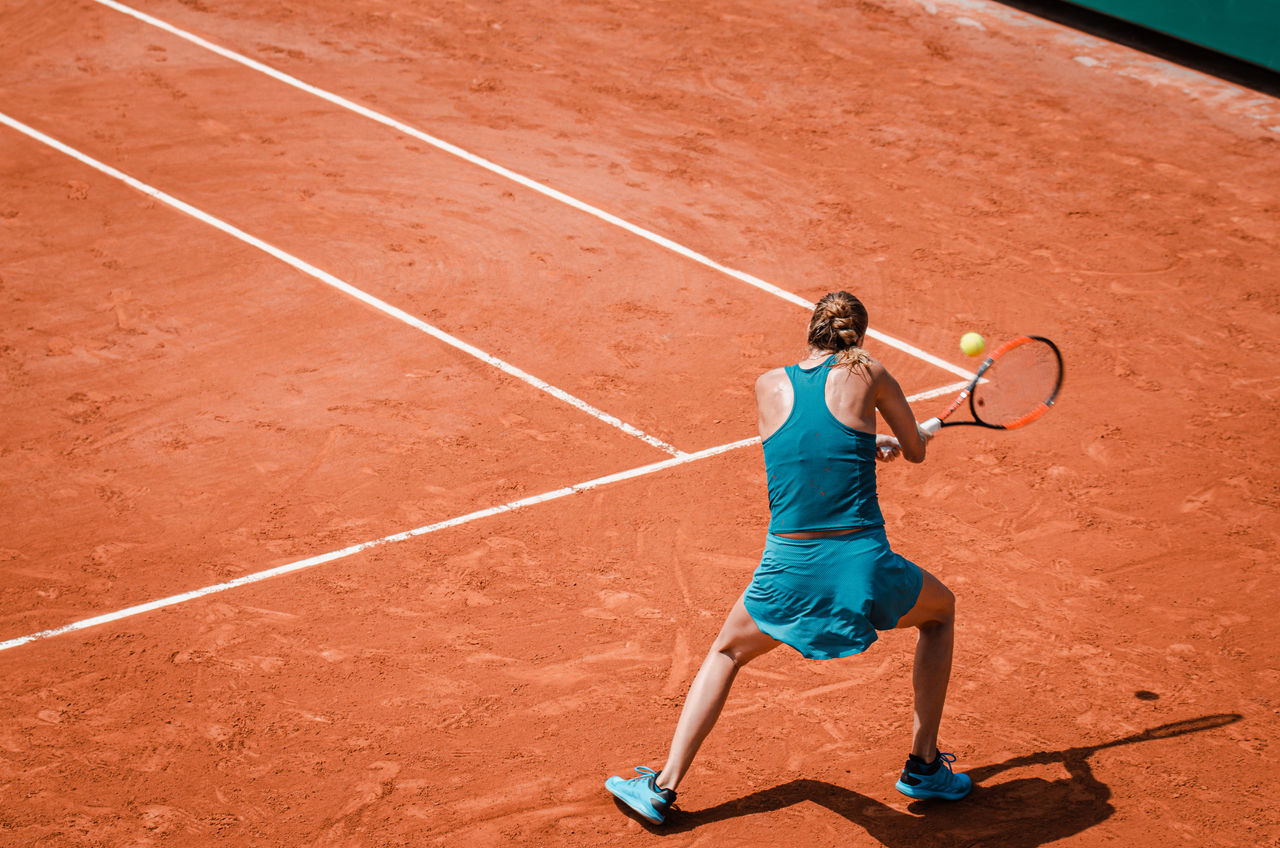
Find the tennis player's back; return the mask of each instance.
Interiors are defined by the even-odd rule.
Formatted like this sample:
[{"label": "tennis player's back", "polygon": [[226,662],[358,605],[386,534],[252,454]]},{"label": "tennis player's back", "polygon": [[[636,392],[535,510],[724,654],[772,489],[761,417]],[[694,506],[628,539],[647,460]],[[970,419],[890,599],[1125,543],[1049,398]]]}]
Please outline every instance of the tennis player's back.
[{"label": "tennis player's back", "polygon": [[[839,367],[824,368],[826,379],[824,395],[827,407],[836,420],[849,427],[869,433],[876,432],[876,408],[875,403],[877,384],[888,373],[878,361],[872,360],[853,368]],[[794,387],[785,367],[768,371],[757,380],[756,389],[759,418],[758,422],[761,439],[766,439],[780,428],[791,415],[795,401]],[[796,366],[807,372],[822,367],[819,360],[808,360]]]}]

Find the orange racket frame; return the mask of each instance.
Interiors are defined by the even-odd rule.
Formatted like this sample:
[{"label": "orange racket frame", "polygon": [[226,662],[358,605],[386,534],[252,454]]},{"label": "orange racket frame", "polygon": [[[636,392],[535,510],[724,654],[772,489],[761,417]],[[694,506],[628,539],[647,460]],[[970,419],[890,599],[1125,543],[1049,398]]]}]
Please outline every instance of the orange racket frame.
[{"label": "orange racket frame", "polygon": [[[1062,386],[1064,374],[1063,358],[1059,349],[1050,339],[1039,336],[1019,336],[1007,342],[986,358],[972,379],[943,413],[922,423],[920,428],[931,435],[944,426],[979,426],[1001,430],[1013,429],[1024,426],[1042,417],[1054,404]],[[1043,343],[1052,351],[1058,365],[1056,381],[1048,396],[1025,414],[1010,422],[1003,424],[995,424],[982,420],[974,401],[974,390],[994,363],[1008,352],[1022,345],[1034,342]],[[973,420],[947,421],[949,417],[967,401]]]}]

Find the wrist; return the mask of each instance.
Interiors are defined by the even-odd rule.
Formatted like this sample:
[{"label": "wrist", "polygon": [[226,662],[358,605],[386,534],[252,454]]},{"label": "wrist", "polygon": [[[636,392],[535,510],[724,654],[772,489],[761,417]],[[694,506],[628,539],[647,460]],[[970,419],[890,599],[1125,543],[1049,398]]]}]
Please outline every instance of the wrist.
[{"label": "wrist", "polygon": [[941,419],[934,417],[918,423],[917,428],[923,440],[927,441],[936,435],[941,428],[942,424]]}]

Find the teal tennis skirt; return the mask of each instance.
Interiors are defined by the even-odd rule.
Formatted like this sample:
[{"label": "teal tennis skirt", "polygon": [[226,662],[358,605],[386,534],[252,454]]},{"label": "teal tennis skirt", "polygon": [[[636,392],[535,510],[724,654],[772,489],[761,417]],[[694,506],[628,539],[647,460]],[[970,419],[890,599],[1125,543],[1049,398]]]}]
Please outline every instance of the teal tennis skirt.
[{"label": "teal tennis skirt", "polygon": [[745,594],[745,607],[760,629],[766,634],[793,647],[808,659],[827,659],[862,653],[878,638],[877,631],[893,629],[900,618],[914,606],[923,585],[923,572],[918,566],[891,550],[883,526],[841,536],[801,540],[769,535],[761,561]]}]

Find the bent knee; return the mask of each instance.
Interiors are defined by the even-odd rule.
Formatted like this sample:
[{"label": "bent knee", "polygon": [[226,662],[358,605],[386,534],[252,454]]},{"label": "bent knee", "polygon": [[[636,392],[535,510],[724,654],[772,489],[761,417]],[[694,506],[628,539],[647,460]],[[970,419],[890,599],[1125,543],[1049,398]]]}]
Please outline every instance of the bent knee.
[{"label": "bent knee", "polygon": [[956,616],[956,598],[953,592],[944,586],[943,589],[943,594],[937,614],[937,621],[942,624],[950,624],[954,623]]},{"label": "bent knee", "polygon": [[956,612],[956,595],[944,585],[942,587],[942,610],[949,620],[954,620]]},{"label": "bent knee", "polygon": [[741,668],[754,659],[767,652],[778,643],[762,635],[758,638],[721,638],[716,640],[711,649],[712,654],[719,654],[728,658],[736,668]]},{"label": "bent knee", "polygon": [[956,615],[956,598],[953,592],[938,580],[931,588],[927,614],[927,624],[948,625],[954,622]]},{"label": "bent knee", "polygon": [[956,593],[947,588],[945,583],[941,583],[937,585],[941,590],[940,594],[941,598],[941,605],[948,615],[955,617],[956,611]]},{"label": "bent knee", "polygon": [[717,642],[712,648],[713,653],[722,655],[728,658],[737,669],[743,667],[758,655],[743,645],[735,642],[729,642],[721,643]]}]

